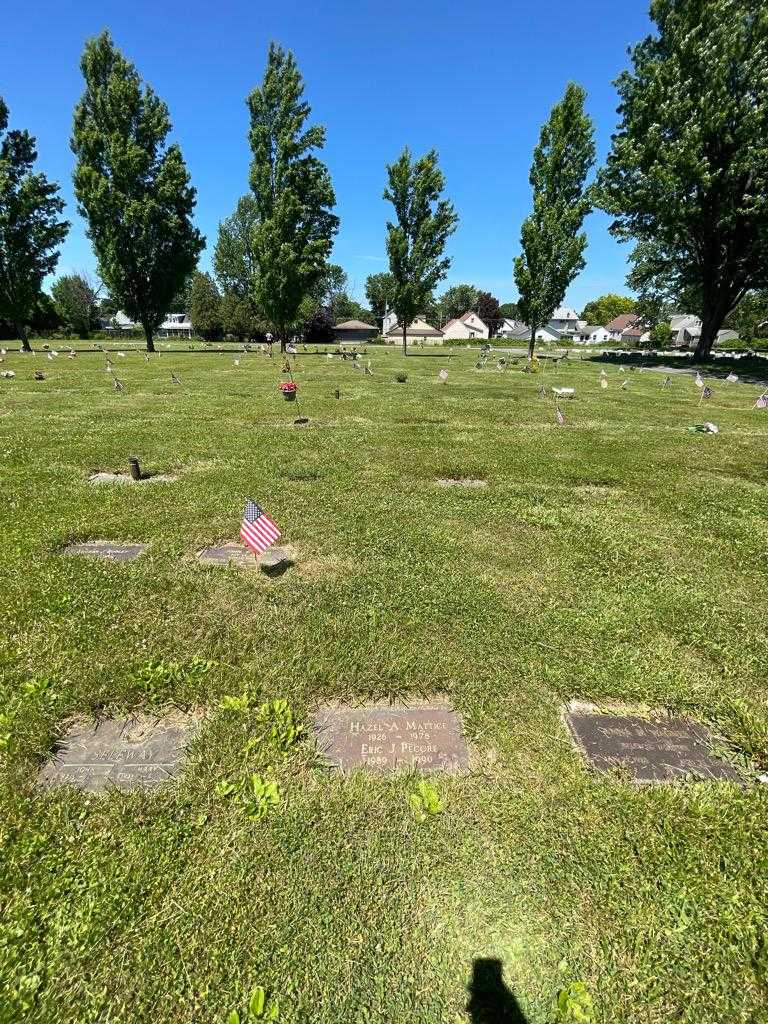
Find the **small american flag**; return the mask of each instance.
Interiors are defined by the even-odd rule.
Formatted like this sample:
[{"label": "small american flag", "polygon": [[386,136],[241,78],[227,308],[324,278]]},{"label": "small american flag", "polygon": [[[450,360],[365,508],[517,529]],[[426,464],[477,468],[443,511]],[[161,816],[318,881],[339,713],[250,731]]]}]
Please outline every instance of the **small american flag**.
[{"label": "small american flag", "polygon": [[557,424],[562,426],[565,425],[565,418],[558,405],[556,408],[556,420]]},{"label": "small american flag", "polygon": [[171,379],[172,383],[177,385],[181,384],[181,382],[179,378],[172,372],[171,373]]},{"label": "small american flag", "polygon": [[113,383],[114,389],[118,392],[124,392],[124,385],[117,377],[113,378]]},{"label": "small american flag", "polygon": [[666,376],[663,382],[663,387],[668,387],[671,383],[671,377],[667,376]]},{"label": "small american flag", "polygon": [[738,377],[735,373],[730,373],[726,378],[726,382],[733,383],[738,382]]},{"label": "small american flag", "polygon": [[704,387],[704,381],[699,372],[697,372],[695,378],[695,383],[697,387],[702,388]]},{"label": "small american flag", "polygon": [[756,400],[755,407],[758,409],[765,409],[768,405],[768,395],[764,394]]},{"label": "small american flag", "polygon": [[712,396],[713,392],[712,388],[708,386],[705,386],[702,391],[702,399],[708,399]]},{"label": "small american flag", "polygon": [[258,555],[267,550],[281,535],[281,531],[259,505],[252,500],[248,499],[241,524],[240,536],[246,545]]},{"label": "small american flag", "polygon": [[448,371],[445,369],[440,369],[438,376],[439,380],[444,383],[448,380]]}]

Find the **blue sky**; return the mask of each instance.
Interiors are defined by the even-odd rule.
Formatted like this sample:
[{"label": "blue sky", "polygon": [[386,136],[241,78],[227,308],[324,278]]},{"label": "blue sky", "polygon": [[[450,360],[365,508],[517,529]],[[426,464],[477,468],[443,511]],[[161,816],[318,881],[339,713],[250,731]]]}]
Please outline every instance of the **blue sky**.
[{"label": "blue sky", "polygon": [[[588,110],[596,123],[599,159],[605,156],[616,121],[614,79],[627,62],[627,46],[648,33],[647,0],[483,0],[455,3],[432,0],[251,2],[245,0],[133,2],[79,0],[69,4],[33,0],[6,4],[0,48],[0,90],[10,109],[12,127],[27,127],[38,140],[39,167],[61,183],[72,228],[62,250],[59,272],[96,267],[71,191],[73,160],[68,144],[73,107],[83,89],[78,61],[85,39],[108,26],[117,44],[170,107],[174,139],[180,143],[198,193],[196,220],[209,243],[200,263],[207,270],[218,225],[247,189],[249,154],[245,97],[261,78],[270,39],[295,51],[315,119],[327,127],[326,161],[333,177],[341,225],[332,258],[343,265],[359,297],[367,274],[386,269],[384,237],[389,205],[382,200],[386,166],[407,143],[417,155],[435,146],[461,223],[448,246],[453,262],[447,284],[468,281],[493,292],[503,301],[515,298],[511,261],[518,250],[519,225],[531,206],[528,172],[540,125],[571,79],[588,91]],[[604,291],[625,291],[626,251],[609,237],[605,215],[590,216],[588,266],[568,292],[568,301],[577,307]]]}]

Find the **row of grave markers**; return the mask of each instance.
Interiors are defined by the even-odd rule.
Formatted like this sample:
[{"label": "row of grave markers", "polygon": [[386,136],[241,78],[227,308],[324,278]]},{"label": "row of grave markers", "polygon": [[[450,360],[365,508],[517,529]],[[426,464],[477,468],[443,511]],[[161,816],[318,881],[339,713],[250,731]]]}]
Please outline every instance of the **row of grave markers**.
[{"label": "row of grave markers", "polygon": [[[473,755],[463,732],[461,719],[445,699],[408,705],[327,703],[319,706],[311,716],[312,735],[321,764],[343,772],[362,769],[389,776],[402,771],[424,774],[459,773],[471,770]],[[744,784],[746,777],[713,752],[713,738],[706,727],[688,718],[605,713],[589,705],[573,704],[563,711],[563,721],[575,747],[598,774],[620,770],[636,784],[661,783],[690,780]],[[87,791],[99,792],[111,785],[126,789],[156,786],[177,777],[182,767],[186,745],[204,717],[203,713],[173,712],[161,718],[142,714],[75,725],[58,741],[53,756],[39,772],[38,781],[44,788],[68,784]]]}]

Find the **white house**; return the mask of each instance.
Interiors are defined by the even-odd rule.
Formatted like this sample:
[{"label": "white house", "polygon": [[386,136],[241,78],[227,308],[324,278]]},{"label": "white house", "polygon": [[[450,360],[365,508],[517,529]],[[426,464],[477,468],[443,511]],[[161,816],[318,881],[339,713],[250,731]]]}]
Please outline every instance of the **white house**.
[{"label": "white house", "polygon": [[611,340],[611,335],[607,328],[594,325],[587,325],[580,330],[577,338],[573,339],[576,343],[587,344],[605,344]]},{"label": "white house", "polygon": [[558,307],[554,312],[548,323],[547,327],[562,336],[569,336],[573,337],[579,333],[581,329],[587,326],[585,321],[580,320],[576,311],[569,307]]},{"label": "white house", "polygon": [[460,317],[449,320],[442,329],[445,340],[454,339],[466,339],[479,338],[485,340],[489,338],[489,329],[476,313],[469,311]]},{"label": "white house", "polygon": [[530,328],[521,321],[509,318],[504,318],[499,327],[497,333],[497,337],[516,340],[530,340]]},{"label": "white house", "polygon": [[191,338],[193,333],[193,326],[186,313],[169,313],[158,329],[159,336],[166,337],[186,337]]},{"label": "white house", "polygon": [[[158,336],[165,337],[192,337],[193,327],[186,313],[169,313],[158,329]],[[118,311],[106,325],[105,330],[117,333],[124,331],[142,331],[141,325],[133,321],[122,311]]]}]

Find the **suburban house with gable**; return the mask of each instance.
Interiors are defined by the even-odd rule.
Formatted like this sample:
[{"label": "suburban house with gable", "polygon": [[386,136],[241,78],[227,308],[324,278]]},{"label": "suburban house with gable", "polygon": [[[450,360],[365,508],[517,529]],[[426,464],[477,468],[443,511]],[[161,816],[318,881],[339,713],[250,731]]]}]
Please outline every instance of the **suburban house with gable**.
[{"label": "suburban house with gable", "polygon": [[587,344],[606,344],[611,338],[610,332],[605,327],[594,325],[585,325],[579,332],[578,337],[574,338],[574,343]]},{"label": "suburban house with gable", "polygon": [[442,328],[444,339],[466,339],[479,338],[484,340],[489,338],[489,330],[486,324],[481,320],[477,314],[472,311],[468,311],[460,317],[449,320]]},{"label": "suburban house with gable", "polygon": [[626,313],[618,316],[605,325],[605,329],[608,333],[611,340],[617,341],[621,340],[623,333],[629,328],[633,327],[638,319],[635,313]]}]

